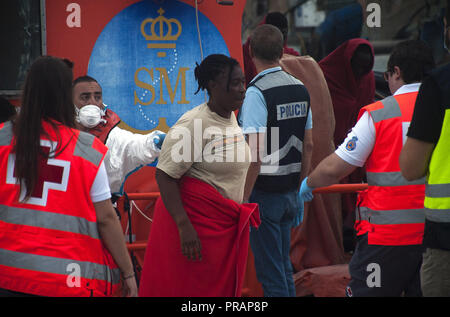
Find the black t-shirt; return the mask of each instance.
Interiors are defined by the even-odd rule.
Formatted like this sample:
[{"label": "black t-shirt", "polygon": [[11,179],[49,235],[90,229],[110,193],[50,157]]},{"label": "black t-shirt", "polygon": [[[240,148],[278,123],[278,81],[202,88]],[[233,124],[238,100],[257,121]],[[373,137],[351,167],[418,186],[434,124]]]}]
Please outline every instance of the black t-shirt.
[{"label": "black t-shirt", "polygon": [[432,77],[427,77],[423,82],[420,88],[415,105],[414,112],[407,136],[422,141],[430,143],[437,144],[441,133],[443,121],[445,113],[445,108],[441,99],[442,94],[439,87]]}]

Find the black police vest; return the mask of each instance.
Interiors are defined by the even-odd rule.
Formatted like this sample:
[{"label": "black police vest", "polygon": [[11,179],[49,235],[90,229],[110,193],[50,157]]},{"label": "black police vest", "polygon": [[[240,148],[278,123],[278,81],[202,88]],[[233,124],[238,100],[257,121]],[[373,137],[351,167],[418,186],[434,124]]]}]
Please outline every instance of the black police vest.
[{"label": "black police vest", "polygon": [[296,190],[299,184],[305,127],[310,105],[310,99],[308,91],[302,83],[297,79],[284,71],[278,70],[261,76],[250,84],[261,91],[266,102],[268,116],[267,117],[267,125],[265,151],[265,157],[262,158],[262,164],[260,172],[255,184],[255,188],[265,191],[281,193]]}]

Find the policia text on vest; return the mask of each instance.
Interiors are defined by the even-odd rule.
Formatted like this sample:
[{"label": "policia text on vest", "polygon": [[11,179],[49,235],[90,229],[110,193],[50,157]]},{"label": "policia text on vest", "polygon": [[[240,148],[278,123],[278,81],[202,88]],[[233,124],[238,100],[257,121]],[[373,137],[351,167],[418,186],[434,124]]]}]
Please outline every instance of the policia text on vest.
[{"label": "policia text on vest", "polygon": [[297,118],[305,117],[307,116],[308,104],[307,102],[299,102],[301,103],[296,103],[277,105],[277,120],[283,120]]}]

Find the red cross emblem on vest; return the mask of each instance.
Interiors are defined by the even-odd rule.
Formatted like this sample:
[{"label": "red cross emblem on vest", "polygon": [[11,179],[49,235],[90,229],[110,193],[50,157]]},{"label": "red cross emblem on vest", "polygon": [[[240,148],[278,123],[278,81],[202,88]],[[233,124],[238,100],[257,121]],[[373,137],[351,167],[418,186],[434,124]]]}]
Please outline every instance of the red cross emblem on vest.
[{"label": "red cross emblem on vest", "polygon": [[[54,158],[48,155],[54,153],[58,143],[47,140],[40,140],[41,150],[47,158],[40,158],[38,164],[38,179],[30,198],[24,203],[42,206],[46,206],[47,204],[48,194],[50,189],[66,192],[67,188],[71,162]],[[18,183],[14,173],[15,161],[15,154],[10,154],[8,161],[7,184],[16,184]],[[20,201],[24,200],[26,191],[23,189],[20,196]]]}]

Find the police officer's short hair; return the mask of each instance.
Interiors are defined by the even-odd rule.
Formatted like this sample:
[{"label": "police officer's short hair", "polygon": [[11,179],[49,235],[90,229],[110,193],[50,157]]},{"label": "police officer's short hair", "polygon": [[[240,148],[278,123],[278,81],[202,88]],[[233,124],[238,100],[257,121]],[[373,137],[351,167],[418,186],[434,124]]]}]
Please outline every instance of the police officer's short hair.
[{"label": "police officer's short hair", "polygon": [[280,59],[283,53],[284,40],[281,32],[277,27],[268,24],[264,24],[257,27],[252,33],[250,37],[250,46],[254,56],[257,58],[267,61],[272,62]]}]

